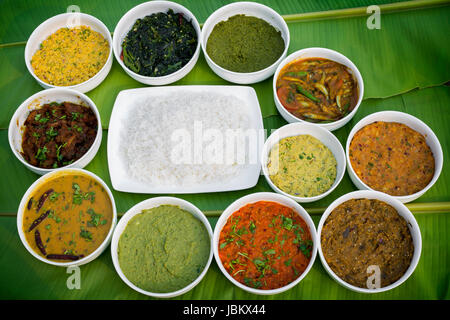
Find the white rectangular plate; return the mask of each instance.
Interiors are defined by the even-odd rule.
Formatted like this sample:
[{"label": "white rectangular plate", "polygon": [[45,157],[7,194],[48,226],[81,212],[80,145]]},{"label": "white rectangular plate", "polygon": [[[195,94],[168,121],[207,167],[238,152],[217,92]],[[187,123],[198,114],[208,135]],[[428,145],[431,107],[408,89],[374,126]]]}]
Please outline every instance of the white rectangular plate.
[{"label": "white rectangular plate", "polygon": [[[116,99],[111,116],[109,125],[107,147],[108,165],[113,188],[118,191],[136,193],[160,194],[172,193],[170,194],[218,192],[246,189],[255,186],[260,174],[260,154],[264,140],[260,138],[263,131],[262,115],[256,93],[252,87],[244,86],[202,86],[175,86],[153,87],[125,90],[120,92]],[[137,101],[163,95],[168,95],[179,90],[187,91],[191,93],[197,93],[207,92],[233,96],[244,101],[243,108],[247,108],[246,112],[248,117],[249,128],[258,132],[258,148],[248,148],[249,153],[256,149],[257,154],[248,154],[249,159],[258,159],[250,164],[246,164],[240,171],[239,175],[224,181],[216,181],[208,183],[194,184],[188,186],[184,185],[154,185],[134,178],[128,174],[128,165],[120,150],[120,140],[121,134],[126,128],[124,121],[135,103]]]}]

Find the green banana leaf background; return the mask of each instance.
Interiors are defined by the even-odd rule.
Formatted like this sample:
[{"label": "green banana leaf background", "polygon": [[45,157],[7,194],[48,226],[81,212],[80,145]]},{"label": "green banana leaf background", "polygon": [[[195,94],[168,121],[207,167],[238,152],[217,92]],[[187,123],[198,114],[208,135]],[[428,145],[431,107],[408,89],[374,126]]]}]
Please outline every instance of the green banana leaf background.
[{"label": "green banana leaf background", "polygon": [[[408,1],[392,3],[382,0],[345,0],[340,1],[292,0],[275,1],[259,0],[282,14],[288,24],[291,38],[288,54],[306,47],[323,47],[337,50],[354,62],[363,76],[365,88],[364,99],[355,117],[345,127],[333,132],[344,146],[351,128],[364,116],[381,110],[397,110],[414,115],[429,125],[439,138],[444,154],[444,166],[439,180],[425,195],[408,205],[417,219],[422,234],[423,246],[420,261],[413,275],[402,285],[387,292],[375,294],[359,294],[343,288],[328,275],[318,257],[309,274],[293,289],[274,296],[257,296],[241,290],[228,281],[213,261],[205,278],[192,290],[176,299],[398,299],[449,299],[450,269],[449,253],[450,207],[450,111],[450,88],[448,84],[450,72],[450,19],[450,1]],[[94,261],[81,267],[81,289],[69,290],[66,285],[68,275],[65,268],[54,267],[38,261],[29,254],[23,246],[17,233],[16,214],[20,200],[27,189],[39,176],[26,169],[14,156],[9,146],[7,128],[14,111],[26,98],[42,89],[27,71],[24,59],[24,50],[27,38],[39,24],[54,15],[65,12],[70,5],[77,4],[81,10],[102,20],[112,32],[122,15],[142,1],[56,0],[20,1],[4,0],[0,3],[0,94],[2,100],[0,118],[0,238],[0,299],[151,299],[132,290],[119,278],[113,266],[109,249]],[[99,151],[93,161],[85,168],[101,177],[112,189],[107,163],[106,141],[110,116],[116,96],[122,90],[144,86],[128,76],[115,61],[109,75],[102,84],[87,94],[96,103],[101,115],[104,137]],[[221,193],[174,195],[189,201],[205,212],[213,228],[221,212],[233,201],[249,193],[272,190],[261,176],[258,183],[253,189]],[[272,77],[265,81],[252,85],[258,94],[265,130],[277,129],[286,123],[278,113],[273,100]],[[202,55],[194,68],[185,78],[171,85],[217,85],[230,84],[213,73]],[[346,173],[344,178],[334,192],[319,201],[303,205],[317,225],[322,213],[333,200],[346,193],[357,190]],[[231,2],[222,0],[173,0],[188,8],[202,24],[216,9]],[[119,216],[138,202],[157,195],[121,193],[113,190]],[[369,15],[365,12],[368,5],[379,5],[381,12],[381,28],[370,30],[366,24]]]}]

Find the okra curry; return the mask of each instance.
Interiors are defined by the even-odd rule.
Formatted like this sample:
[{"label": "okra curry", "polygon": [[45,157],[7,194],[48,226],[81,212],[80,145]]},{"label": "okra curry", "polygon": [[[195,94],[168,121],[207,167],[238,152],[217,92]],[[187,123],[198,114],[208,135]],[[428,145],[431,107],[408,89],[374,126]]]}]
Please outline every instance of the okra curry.
[{"label": "okra curry", "polygon": [[46,259],[60,262],[77,260],[87,256],[96,250],[107,236],[111,228],[113,217],[113,209],[110,197],[105,189],[95,180],[86,174],[79,172],[61,172],[42,183],[36,188],[27,201],[24,211],[22,228],[28,243],[35,252]]},{"label": "okra curry", "polygon": [[344,117],[354,109],[358,100],[358,83],[354,78],[350,69],[343,65],[331,60],[320,58],[309,58],[296,60],[284,66],[280,72],[276,83],[277,95],[284,108],[293,115],[305,121],[323,123],[335,121]]},{"label": "okra curry", "polygon": [[287,193],[295,196],[306,197],[311,197],[319,195],[330,189],[336,179],[337,169],[337,162],[331,150],[316,138],[309,135],[301,135],[283,138],[272,148],[270,152],[267,166],[271,180],[278,188]]}]

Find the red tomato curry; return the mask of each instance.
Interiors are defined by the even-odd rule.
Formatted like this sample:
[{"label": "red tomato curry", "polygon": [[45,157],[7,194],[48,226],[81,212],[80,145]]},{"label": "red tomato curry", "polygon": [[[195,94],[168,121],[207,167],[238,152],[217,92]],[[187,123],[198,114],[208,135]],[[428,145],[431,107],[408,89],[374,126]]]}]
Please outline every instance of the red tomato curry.
[{"label": "red tomato curry", "polygon": [[305,270],[310,262],[313,245],[312,239],[307,225],[295,210],[275,202],[260,201],[245,206],[232,214],[228,219],[220,234],[219,243],[219,255],[223,265],[229,274],[235,279],[246,286],[264,290],[280,288],[290,283],[299,277]]}]

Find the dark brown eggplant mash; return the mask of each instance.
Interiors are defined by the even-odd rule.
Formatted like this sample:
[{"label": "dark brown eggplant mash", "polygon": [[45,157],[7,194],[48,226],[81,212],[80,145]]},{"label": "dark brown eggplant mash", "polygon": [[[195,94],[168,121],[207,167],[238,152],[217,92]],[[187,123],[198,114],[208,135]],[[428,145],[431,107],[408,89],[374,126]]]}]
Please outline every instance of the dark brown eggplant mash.
[{"label": "dark brown eggplant mash", "polygon": [[335,208],[325,221],[321,234],[321,246],[325,259],[330,267],[337,276],[349,284],[362,288],[367,288],[367,281],[369,276],[373,275],[373,271],[368,273],[367,270],[369,266],[374,265],[380,268],[381,287],[387,286],[398,280],[406,271],[410,265],[414,251],[413,241],[405,219],[399,215],[396,209],[384,202],[374,199],[353,199],[345,202]]},{"label": "dark brown eggplant mash", "polygon": [[94,113],[91,108],[67,102],[60,103],[52,102],[30,112],[24,124],[25,129],[22,138],[22,155],[27,162],[37,167],[44,168],[59,168],[70,164],[82,157],[89,149],[93,143],[96,137],[98,128],[98,122]]}]

